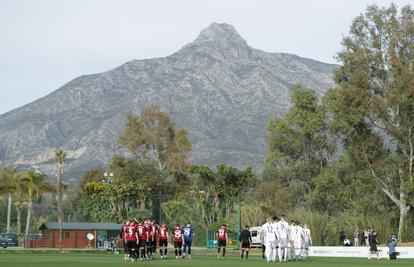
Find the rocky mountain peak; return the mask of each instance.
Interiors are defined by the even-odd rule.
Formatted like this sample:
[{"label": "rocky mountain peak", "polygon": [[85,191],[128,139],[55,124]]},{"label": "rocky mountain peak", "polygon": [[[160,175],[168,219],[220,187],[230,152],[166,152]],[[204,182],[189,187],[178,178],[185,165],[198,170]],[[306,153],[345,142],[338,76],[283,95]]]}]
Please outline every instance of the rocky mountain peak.
[{"label": "rocky mountain peak", "polygon": [[220,23],[212,22],[207,28],[203,29],[196,39],[191,43],[185,46],[184,48],[207,45],[211,45],[225,51],[230,52],[231,55],[241,58],[247,59],[251,53],[251,49],[248,45],[246,41],[242,38],[233,25],[225,23]]},{"label": "rocky mountain peak", "polygon": [[229,24],[223,23],[220,24],[213,22],[207,28],[203,29],[199,35],[195,40],[194,43],[211,42],[215,44],[220,44],[225,46],[229,46],[235,43],[247,43],[239,34],[236,30],[235,27]]},{"label": "rocky mountain peak", "polygon": [[331,72],[339,66],[319,62],[284,53],[269,53],[249,47],[232,25],[212,23],[198,35],[195,41],[186,45],[179,51],[168,57],[142,60],[133,60],[107,72],[78,77],[47,96],[25,106],[14,110],[0,116],[0,167],[19,165],[21,171],[37,170],[48,175],[52,181],[57,171],[52,159],[53,150],[61,148],[68,152],[68,160],[63,170],[63,179],[74,187],[87,169],[92,169],[99,165],[107,166],[113,155],[122,154],[117,148],[117,139],[124,131],[127,114],[137,116],[152,103],[158,103],[162,110],[170,114],[177,127],[187,128],[193,147],[191,154],[191,164],[214,167],[220,164],[224,164],[242,169],[252,166],[259,173],[262,169],[267,147],[264,130],[270,118],[284,115],[290,104],[289,88],[297,84],[316,90],[319,96],[334,85]]}]

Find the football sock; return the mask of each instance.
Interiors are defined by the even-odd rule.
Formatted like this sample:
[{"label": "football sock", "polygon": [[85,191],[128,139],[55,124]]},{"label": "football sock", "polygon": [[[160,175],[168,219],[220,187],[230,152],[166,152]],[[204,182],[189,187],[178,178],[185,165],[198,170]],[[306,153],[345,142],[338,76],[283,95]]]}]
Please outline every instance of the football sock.
[{"label": "football sock", "polygon": [[220,248],[218,248],[218,254],[220,254]]},{"label": "football sock", "polygon": [[141,249],[141,259],[144,257],[145,253],[145,249]]},{"label": "football sock", "polygon": [[223,257],[225,257],[225,254],[226,250],[227,249],[223,248]]},{"label": "football sock", "polygon": [[269,261],[270,259],[270,249],[267,245],[265,250],[266,260]]},{"label": "football sock", "polygon": [[249,251],[246,251],[246,259],[248,259]]},{"label": "football sock", "polygon": [[160,255],[163,256],[162,249],[161,247],[160,251]]},{"label": "football sock", "polygon": [[179,250],[175,249],[175,256],[178,256],[178,251]]},{"label": "football sock", "polygon": [[287,253],[290,260],[291,258],[291,248],[287,248]]},{"label": "football sock", "polygon": [[165,248],[164,253],[165,251],[164,256],[167,256],[167,248]]},{"label": "football sock", "polygon": [[188,249],[188,255],[191,255],[191,246],[189,246]]},{"label": "football sock", "polygon": [[136,249],[135,252],[135,259],[138,259],[139,257],[139,249]]},{"label": "football sock", "polygon": [[241,258],[243,259],[244,254],[244,250],[242,250],[242,253]]},{"label": "football sock", "polygon": [[279,259],[281,262],[282,258],[282,250],[279,246],[278,252],[279,256]]},{"label": "football sock", "polygon": [[179,249],[179,254],[180,258],[182,254],[182,250],[180,249]]}]

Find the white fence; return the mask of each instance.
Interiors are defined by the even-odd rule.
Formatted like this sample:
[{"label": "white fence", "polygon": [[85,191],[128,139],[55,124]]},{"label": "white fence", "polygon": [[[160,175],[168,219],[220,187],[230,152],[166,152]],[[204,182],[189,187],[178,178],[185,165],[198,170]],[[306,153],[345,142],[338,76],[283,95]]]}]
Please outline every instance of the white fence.
[{"label": "white fence", "polygon": [[[343,247],[335,246],[310,246],[309,249],[309,256],[336,257],[368,257],[369,251],[369,247],[358,247],[350,246],[352,247],[341,246]],[[398,247],[398,244],[395,250],[402,255],[397,258],[414,258],[414,247]],[[388,258],[388,251],[389,251],[388,247],[378,247],[380,257],[384,258]],[[376,254],[372,254],[372,258],[376,258]]]}]

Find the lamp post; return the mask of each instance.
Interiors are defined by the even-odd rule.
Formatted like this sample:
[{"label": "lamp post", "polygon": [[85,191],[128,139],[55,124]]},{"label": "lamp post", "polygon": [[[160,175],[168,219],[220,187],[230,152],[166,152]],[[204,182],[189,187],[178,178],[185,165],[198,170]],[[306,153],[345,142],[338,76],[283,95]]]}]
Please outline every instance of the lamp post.
[{"label": "lamp post", "polygon": [[[109,183],[113,181],[111,180],[113,177],[113,173],[109,173],[109,174],[105,172],[104,175],[104,179],[102,181],[103,183],[107,182]],[[107,179],[107,181],[104,180]]]}]

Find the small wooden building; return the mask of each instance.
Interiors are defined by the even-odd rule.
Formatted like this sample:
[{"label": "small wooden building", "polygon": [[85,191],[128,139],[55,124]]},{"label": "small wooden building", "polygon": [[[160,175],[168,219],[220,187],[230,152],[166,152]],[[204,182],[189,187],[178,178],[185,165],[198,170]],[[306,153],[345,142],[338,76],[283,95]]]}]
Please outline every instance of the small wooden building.
[{"label": "small wooden building", "polygon": [[[107,236],[108,240],[112,240],[113,237],[118,237],[119,234],[123,225],[114,223],[62,223],[62,248],[84,248],[90,244],[93,248],[97,248],[98,238],[98,231],[107,231]],[[37,240],[31,240],[36,241],[29,245],[30,247],[37,248],[59,248],[59,237],[60,223],[56,222],[51,223],[45,222],[40,226],[39,230],[42,230],[42,238]],[[95,238],[90,242],[87,237],[90,232]]]}]

